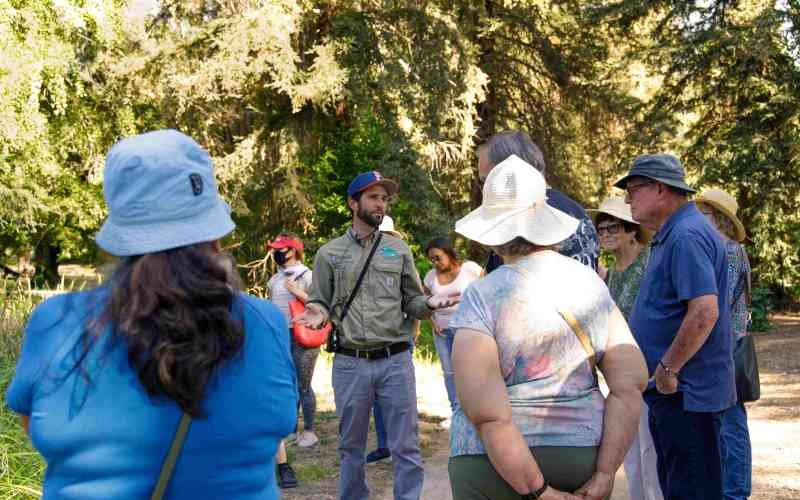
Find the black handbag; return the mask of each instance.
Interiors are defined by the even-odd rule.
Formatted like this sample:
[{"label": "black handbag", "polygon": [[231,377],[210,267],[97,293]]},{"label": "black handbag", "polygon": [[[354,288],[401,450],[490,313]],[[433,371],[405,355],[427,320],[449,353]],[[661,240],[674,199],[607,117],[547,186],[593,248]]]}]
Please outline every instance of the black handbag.
[{"label": "black handbag", "polygon": [[[361,285],[374,254],[382,239],[382,233],[379,231],[375,242],[372,247],[355,285],[350,294],[342,310],[339,320],[340,325],[347,315],[350,307]],[[339,349],[339,341],[338,328],[337,324],[332,322],[333,326],[328,337],[325,350],[330,353],[336,353]]]},{"label": "black handbag", "polygon": [[[735,378],[738,402],[753,402],[760,399],[760,379],[754,339],[752,333],[748,333],[737,342],[734,351],[734,356]],[[730,306],[733,307],[748,287],[749,289],[749,284],[745,283],[746,275],[742,274],[734,291],[734,298]],[[747,293],[747,300],[749,305],[749,293]]]},{"label": "black handbag", "polygon": [[734,354],[735,374],[736,381],[737,397],[739,402],[753,402],[760,399],[760,379],[754,339],[752,334],[747,334],[738,341]]}]

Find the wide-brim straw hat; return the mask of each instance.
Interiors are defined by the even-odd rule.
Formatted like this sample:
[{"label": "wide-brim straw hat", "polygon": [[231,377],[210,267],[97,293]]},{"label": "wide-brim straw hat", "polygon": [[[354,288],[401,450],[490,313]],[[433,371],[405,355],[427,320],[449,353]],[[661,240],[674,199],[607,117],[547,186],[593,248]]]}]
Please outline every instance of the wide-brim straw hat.
[{"label": "wide-brim straw hat", "polygon": [[588,209],[587,211],[595,224],[596,224],[597,215],[600,213],[604,213],[612,216],[618,219],[638,225],[640,223],[633,219],[632,213],[629,205],[624,201],[624,197],[618,196],[612,196],[603,200],[603,201],[597,209]]},{"label": "wide-brim straw hat", "polygon": [[738,208],[738,203],[735,198],[726,192],[720,189],[709,189],[704,191],[695,198],[695,202],[705,203],[717,209],[733,223],[735,234],[735,240],[741,242],[746,238],[746,232],[743,224],[737,216]]},{"label": "wide-brim straw hat", "polygon": [[605,199],[597,209],[589,209],[587,210],[596,228],[597,222],[597,218],[600,213],[607,214],[617,219],[637,225],[637,240],[643,243],[648,242],[652,236],[652,232],[644,227],[637,221],[633,218],[630,206],[624,201],[624,197],[618,196],[612,196]]},{"label": "wide-brim straw hat", "polygon": [[544,177],[538,170],[514,154],[494,167],[486,179],[483,190],[483,204],[456,222],[455,232],[487,246],[498,246],[520,237],[538,246],[551,246],[564,240],[575,232],[579,224],[578,220],[546,203],[546,185]]}]

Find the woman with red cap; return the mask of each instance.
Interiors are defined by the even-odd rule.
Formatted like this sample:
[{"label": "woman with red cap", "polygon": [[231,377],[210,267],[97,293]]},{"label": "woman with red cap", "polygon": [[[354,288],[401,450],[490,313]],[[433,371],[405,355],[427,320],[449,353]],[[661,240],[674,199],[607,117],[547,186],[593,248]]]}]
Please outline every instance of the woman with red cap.
[{"label": "woman with red cap", "polygon": [[[267,284],[270,299],[284,315],[287,321],[290,322],[289,302],[295,299],[305,302],[308,297],[307,292],[311,285],[312,271],[302,263],[304,246],[301,240],[292,234],[284,233],[268,244],[279,270],[271,277]],[[296,443],[301,447],[306,448],[315,445],[319,440],[314,431],[314,421],[316,410],[316,397],[311,385],[315,365],[319,352],[319,348],[308,349],[298,345],[292,338],[291,349],[298,380],[299,399],[298,404],[302,409],[304,424],[303,431],[297,435]],[[286,488],[297,486],[297,481],[292,470],[287,461],[283,442],[278,452],[278,482],[281,487]]]}]

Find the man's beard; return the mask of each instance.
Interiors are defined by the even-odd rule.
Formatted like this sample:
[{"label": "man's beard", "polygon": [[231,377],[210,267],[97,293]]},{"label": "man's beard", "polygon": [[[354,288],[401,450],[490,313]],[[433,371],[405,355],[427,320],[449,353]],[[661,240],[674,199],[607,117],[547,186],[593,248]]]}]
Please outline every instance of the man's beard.
[{"label": "man's beard", "polygon": [[357,213],[358,218],[368,225],[372,227],[377,229],[382,221],[383,215],[381,214],[370,214],[364,209],[359,206]]}]

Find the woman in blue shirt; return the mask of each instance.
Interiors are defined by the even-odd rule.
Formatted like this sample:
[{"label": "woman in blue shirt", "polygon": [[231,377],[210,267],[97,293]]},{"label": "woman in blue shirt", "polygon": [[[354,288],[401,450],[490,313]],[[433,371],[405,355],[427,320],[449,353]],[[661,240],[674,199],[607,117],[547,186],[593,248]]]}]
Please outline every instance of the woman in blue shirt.
[{"label": "woman in blue shirt", "polygon": [[43,499],[151,498],[183,414],[192,419],[163,498],[198,498],[277,499],[273,459],[279,440],[292,431],[296,417],[297,389],[284,318],[272,304],[235,291],[229,283],[218,240],[234,229],[227,204],[219,198],[209,155],[191,139],[177,131],[161,130],[122,140],[110,150],[106,162],[103,190],[110,214],[97,236],[98,246],[122,259],[109,283],[91,291],[56,296],[36,307],[29,321],[15,375],[7,393],[8,407],[20,414],[34,445],[48,463],[43,488]]}]

